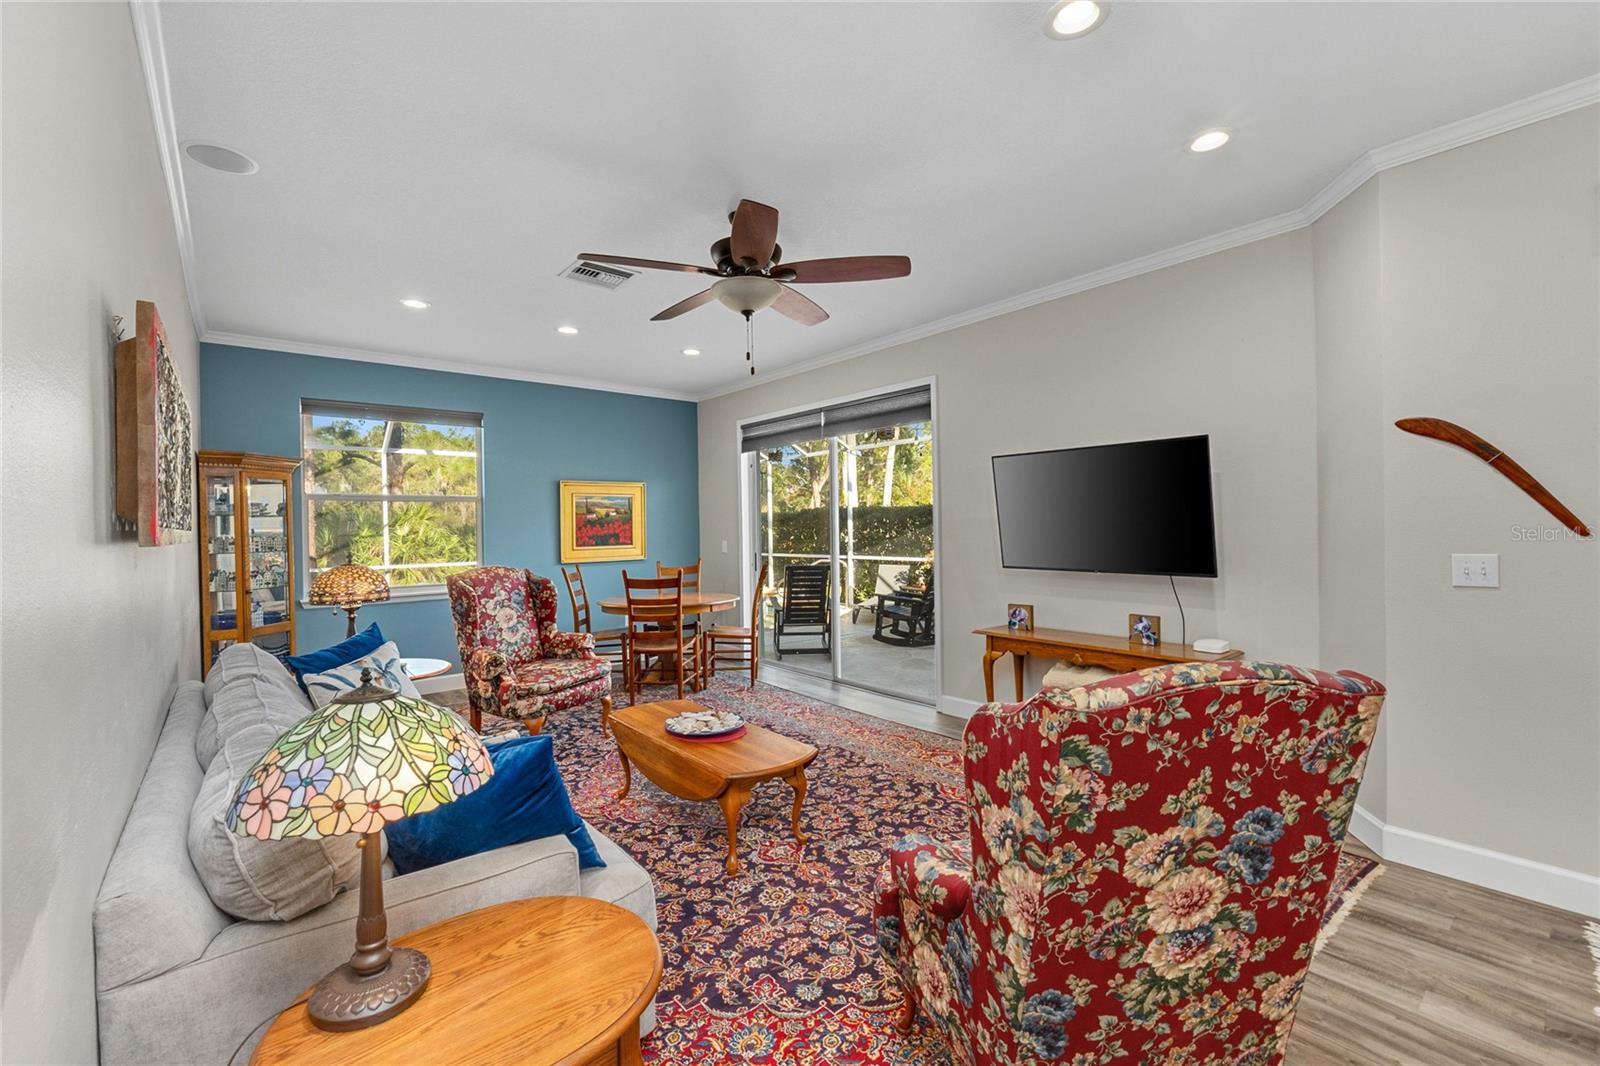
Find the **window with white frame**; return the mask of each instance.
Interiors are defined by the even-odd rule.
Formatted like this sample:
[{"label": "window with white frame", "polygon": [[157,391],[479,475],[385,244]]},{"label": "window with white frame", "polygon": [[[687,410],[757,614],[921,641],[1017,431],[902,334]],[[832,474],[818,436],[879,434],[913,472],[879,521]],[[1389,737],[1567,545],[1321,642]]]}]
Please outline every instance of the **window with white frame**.
[{"label": "window with white frame", "polygon": [[322,571],[352,561],[382,571],[395,593],[437,591],[449,576],[480,564],[482,553],[482,418],[479,414],[306,400],[300,405],[305,507],[301,545],[307,573],[306,587]]}]

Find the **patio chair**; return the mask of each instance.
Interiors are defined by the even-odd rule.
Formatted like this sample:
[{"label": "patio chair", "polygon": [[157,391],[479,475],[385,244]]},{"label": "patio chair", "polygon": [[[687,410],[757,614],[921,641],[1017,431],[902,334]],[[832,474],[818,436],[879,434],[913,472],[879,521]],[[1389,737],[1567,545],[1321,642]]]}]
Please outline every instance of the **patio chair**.
[{"label": "patio chair", "polygon": [[934,595],[932,590],[904,589],[890,594],[879,594],[876,598],[873,640],[904,647],[925,647],[934,644]]},{"label": "patio chair", "polygon": [[910,568],[907,564],[896,564],[880,563],[876,570],[874,592],[866,599],[853,603],[851,610],[851,620],[853,624],[858,621],[860,612],[864,609],[876,616],[879,606],[878,596],[882,594],[891,594],[899,591]]},{"label": "patio chair", "polygon": [[[775,654],[781,661],[786,651],[791,654],[819,653],[831,655],[831,568],[826,564],[788,564],[786,568],[782,602],[776,611],[773,640]],[[801,635],[821,638],[821,646],[785,647],[782,642],[786,634],[793,636]]]}]

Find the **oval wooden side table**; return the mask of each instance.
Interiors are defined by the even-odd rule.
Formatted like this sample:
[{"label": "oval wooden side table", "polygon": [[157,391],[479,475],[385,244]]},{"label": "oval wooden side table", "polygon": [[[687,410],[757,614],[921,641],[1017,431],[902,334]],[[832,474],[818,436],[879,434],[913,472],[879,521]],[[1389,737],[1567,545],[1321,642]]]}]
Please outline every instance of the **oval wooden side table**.
[{"label": "oval wooden side table", "polygon": [[398,939],[395,944],[420,949],[432,960],[432,975],[422,996],[406,1011],[368,1029],[331,1033],[312,1026],[304,1007],[309,989],[274,1021],[254,1053],[253,1064],[335,1064],[345,1066],[407,1062],[496,1063],[513,1061],[538,1066],[637,1066],[640,1062],[638,1019],[653,1001],[663,969],[657,938],[636,914],[607,902],[580,897],[544,897],[494,905],[434,924]]}]

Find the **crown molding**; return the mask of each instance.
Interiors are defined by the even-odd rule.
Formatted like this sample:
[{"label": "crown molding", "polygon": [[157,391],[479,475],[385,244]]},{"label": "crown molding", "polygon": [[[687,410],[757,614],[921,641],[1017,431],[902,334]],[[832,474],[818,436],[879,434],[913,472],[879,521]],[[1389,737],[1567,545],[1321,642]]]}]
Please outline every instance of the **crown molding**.
[{"label": "crown molding", "polygon": [[210,331],[200,337],[201,343],[225,346],[348,360],[450,373],[521,381],[556,386],[694,402],[698,397],[692,393],[625,385],[598,379],[549,374],[496,365],[391,353],[277,338],[216,331]]},{"label": "crown molding", "polygon": [[1600,102],[1600,75],[1592,75],[1509,104],[1375,149],[1368,153],[1376,170],[1381,171],[1493,136],[1585,106]]},{"label": "crown molding", "polygon": [[152,122],[169,200],[187,300],[197,339],[204,336],[206,328],[194,267],[194,246],[175,119],[172,106],[167,62],[157,0],[129,0],[129,10]]},{"label": "crown molding", "polygon": [[742,380],[700,395],[702,401],[728,395],[1022,309],[1309,226],[1379,172],[1600,102],[1600,75],[1594,75],[1363,153],[1298,209],[1157,252],[891,334],[763,375],[757,382]]}]

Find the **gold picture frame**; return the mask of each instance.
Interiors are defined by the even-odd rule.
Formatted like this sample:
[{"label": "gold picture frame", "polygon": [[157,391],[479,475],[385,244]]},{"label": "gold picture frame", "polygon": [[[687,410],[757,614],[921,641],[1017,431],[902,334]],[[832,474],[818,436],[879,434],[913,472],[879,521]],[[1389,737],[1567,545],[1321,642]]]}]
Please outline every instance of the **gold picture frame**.
[{"label": "gold picture frame", "polygon": [[560,483],[561,563],[574,563],[642,559],[646,557],[646,511],[645,482],[560,481]]},{"label": "gold picture frame", "polygon": [[1022,632],[1032,632],[1034,628],[1034,605],[1013,603],[1008,605],[1007,612],[1007,624],[1010,629]]}]

